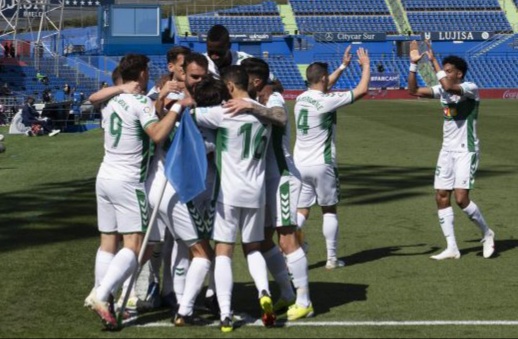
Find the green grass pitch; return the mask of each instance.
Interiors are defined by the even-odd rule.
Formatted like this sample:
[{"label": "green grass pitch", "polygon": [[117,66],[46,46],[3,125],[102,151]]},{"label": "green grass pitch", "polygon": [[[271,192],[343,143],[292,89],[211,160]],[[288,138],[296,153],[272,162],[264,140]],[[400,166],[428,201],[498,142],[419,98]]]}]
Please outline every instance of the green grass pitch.
[{"label": "green grass pitch", "polygon": [[[516,237],[518,214],[518,101],[482,100],[478,128],[481,145],[481,160],[471,197],[480,207],[487,221],[496,233],[496,254],[489,260],[481,256],[480,233],[458,207],[454,206],[456,235],[462,255],[461,260],[433,261],[428,258],[442,249],[445,243],[437,218],[433,186],[434,169],[442,138],[442,118],[440,106],[437,100],[387,101],[364,100],[339,110],[336,141],[342,193],[338,212],[340,229],[338,254],[346,261],[346,267],[333,271],[325,270],[325,249],[319,208],[314,207],[304,229],[310,245],[308,257],[311,298],[317,315],[288,326],[270,329],[246,323],[229,334],[222,334],[217,327],[173,328],[170,322],[170,313],[165,310],[143,315],[134,325],[113,333],[102,331],[100,321],[82,305],[93,284],[94,257],[99,241],[96,225],[95,178],[103,154],[101,130],[32,138],[21,135],[7,135],[7,127],[0,127],[6,149],[0,156],[0,337],[37,337],[80,338],[87,337],[130,338],[161,337],[166,338],[195,337],[432,338],[518,338],[518,241]],[[257,296],[240,250],[236,250],[234,264],[234,310],[257,318],[259,314]],[[271,283],[274,300],[279,290]]]}]

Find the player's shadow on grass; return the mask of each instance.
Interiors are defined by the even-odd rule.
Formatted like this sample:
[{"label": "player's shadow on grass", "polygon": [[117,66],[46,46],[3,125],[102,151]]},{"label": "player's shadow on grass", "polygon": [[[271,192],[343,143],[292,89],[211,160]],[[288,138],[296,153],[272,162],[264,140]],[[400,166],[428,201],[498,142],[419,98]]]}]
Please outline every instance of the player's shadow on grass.
[{"label": "player's shadow on grass", "polygon": [[[357,264],[361,264],[382,259],[391,256],[415,256],[428,255],[437,251],[440,247],[431,247],[422,249],[426,244],[422,244],[409,245],[389,246],[365,250],[340,258],[340,259],[345,261],[346,266],[349,267]],[[324,267],[327,261],[321,261],[316,263],[309,265],[309,269]],[[400,251],[405,248],[416,249],[411,251],[401,252]]]},{"label": "player's shadow on grass", "polygon": [[[344,193],[340,205],[361,205],[379,203],[384,203],[398,200],[409,199],[420,196],[426,196],[430,195],[429,189],[423,190],[422,188],[432,188],[433,186],[435,167],[405,167],[378,165],[341,165],[338,169],[341,189]],[[505,175],[517,172],[515,166],[509,166],[505,169],[499,168],[498,170],[480,169],[476,172],[479,178]]]},{"label": "player's shadow on grass", "polygon": [[86,179],[66,182],[41,184],[28,190],[24,189],[14,192],[0,194],[0,232],[2,236],[0,240],[0,252],[4,252],[29,247],[98,236],[96,221],[95,177]]},{"label": "player's shadow on grass", "polygon": [[[360,284],[325,282],[310,282],[309,286],[311,293],[311,298],[314,302],[315,313],[316,317],[331,312],[332,308],[339,307],[354,302],[363,301],[367,300],[367,291],[368,285]],[[257,290],[254,284],[249,282],[245,283],[239,282],[234,284],[232,303],[232,308],[235,316],[234,327],[237,328],[256,321],[261,318],[261,311],[258,298]],[[141,314],[137,318],[126,321],[124,327],[160,322],[169,322],[174,317],[170,309],[161,309],[156,311]],[[195,312],[199,321],[198,325],[216,325],[220,322],[218,317],[209,313],[207,309],[202,306],[204,293],[199,294],[195,307]],[[282,326],[286,323],[286,318],[285,314],[278,314],[277,326]],[[270,282],[274,302],[279,294],[275,283]]]},{"label": "player's shadow on grass", "polygon": [[[326,282],[314,282],[310,281],[309,286],[311,298],[314,302],[315,311],[316,315],[328,313],[332,308],[359,301],[365,301],[367,298],[367,291],[368,285],[344,283]],[[254,284],[249,282],[245,283],[234,283],[232,306],[235,312],[239,314],[246,314],[255,319],[261,318],[261,311],[259,303],[257,290]],[[270,285],[273,301],[275,302],[279,295],[276,284],[270,280]],[[283,316],[279,314],[278,321],[282,323]]]},{"label": "player's shadow on grass", "polygon": [[[518,248],[518,240],[512,239],[505,240],[495,240],[495,250],[494,254],[490,258],[492,259],[497,258],[501,255],[499,254]],[[475,253],[478,256],[482,257],[482,251],[483,245],[480,241],[480,239],[476,239],[472,240],[465,241],[469,243],[477,244],[475,246],[468,248],[460,248],[461,255],[467,255],[471,253]]]}]

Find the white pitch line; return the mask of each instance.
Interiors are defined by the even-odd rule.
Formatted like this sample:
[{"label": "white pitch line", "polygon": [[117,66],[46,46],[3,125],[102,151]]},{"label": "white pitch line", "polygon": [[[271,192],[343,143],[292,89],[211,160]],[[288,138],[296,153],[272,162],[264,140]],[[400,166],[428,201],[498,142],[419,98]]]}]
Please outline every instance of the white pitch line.
[{"label": "white pitch line", "polygon": [[[518,326],[518,321],[506,320],[484,321],[472,320],[446,321],[439,320],[435,321],[306,321],[284,322],[278,325],[279,326],[293,327],[300,326],[316,326],[314,327],[324,326],[351,327],[372,326]],[[155,322],[141,325],[132,325],[138,327],[175,327],[171,322]],[[259,319],[253,322],[246,322],[245,326],[263,326],[262,321]],[[220,324],[215,322],[207,326],[217,326]]]}]

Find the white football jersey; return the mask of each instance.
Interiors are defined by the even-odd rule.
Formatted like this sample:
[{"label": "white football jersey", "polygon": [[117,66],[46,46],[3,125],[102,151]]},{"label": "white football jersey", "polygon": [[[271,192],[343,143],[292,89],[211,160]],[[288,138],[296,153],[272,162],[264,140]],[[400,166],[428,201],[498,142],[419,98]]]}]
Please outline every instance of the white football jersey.
[{"label": "white football jersey", "polygon": [[462,91],[462,95],[456,95],[446,92],[440,84],[432,87],[434,98],[439,98],[442,106],[444,119],[443,126],[443,140],[442,149],[447,151],[462,152],[475,152],[479,151],[479,142],[476,129],[480,100],[478,88],[476,84],[471,82],[464,82],[460,84]]},{"label": "white football jersey", "polygon": [[[253,57],[253,56],[245,52],[231,50],[231,58],[232,60],[230,65],[240,65],[242,60],[246,59],[247,58]],[[207,53],[204,53],[208,61],[208,71],[213,74],[216,78],[219,78],[220,74],[218,67],[216,65],[208,55]]]},{"label": "white football jersey", "polygon": [[335,141],[336,109],[342,106],[353,103],[353,91],[325,93],[317,90],[309,89],[297,97],[294,110],[296,127],[296,140],[294,150],[294,158],[296,166],[309,166],[325,164],[335,164]]},{"label": "white football jersey", "polygon": [[271,124],[263,124],[254,115],[245,113],[232,116],[225,114],[225,110],[220,106],[205,108],[196,108],[195,119],[199,126],[217,130],[216,143],[216,163],[219,179],[219,188],[218,201],[226,205],[250,208],[259,208],[265,204],[265,189],[264,185],[265,173],[265,155],[271,132]]},{"label": "white football jersey", "polygon": [[102,110],[102,117],[104,129],[104,144],[105,154],[98,173],[99,177],[124,181],[142,182],[146,179],[152,147],[152,141],[146,133],[145,129],[149,124],[158,122],[158,118],[155,113],[155,107],[149,98],[143,95],[127,94],[121,94],[112,98]]},{"label": "white football jersey", "polygon": [[[271,139],[268,145],[266,160],[266,179],[277,177],[291,173],[294,173],[294,167],[295,167],[290,150],[291,147],[290,142],[290,134],[291,126],[288,118],[287,125],[283,127],[272,125],[272,132]],[[283,108],[287,115],[288,110],[285,104],[285,101],[281,94],[277,92],[273,92],[270,96],[266,105],[267,108],[278,107]]]}]

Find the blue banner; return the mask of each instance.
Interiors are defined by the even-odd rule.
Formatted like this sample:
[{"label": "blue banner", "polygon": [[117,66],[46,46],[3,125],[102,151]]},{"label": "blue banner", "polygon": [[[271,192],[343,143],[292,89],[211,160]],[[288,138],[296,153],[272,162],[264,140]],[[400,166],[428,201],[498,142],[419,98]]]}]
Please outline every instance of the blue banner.
[{"label": "blue banner", "polygon": [[315,41],[326,42],[342,42],[365,41],[386,41],[386,33],[374,32],[315,32],[314,37]]},{"label": "blue banner", "polygon": [[381,73],[371,73],[369,88],[393,88],[398,89],[400,86],[400,74],[392,72],[385,72]]}]

